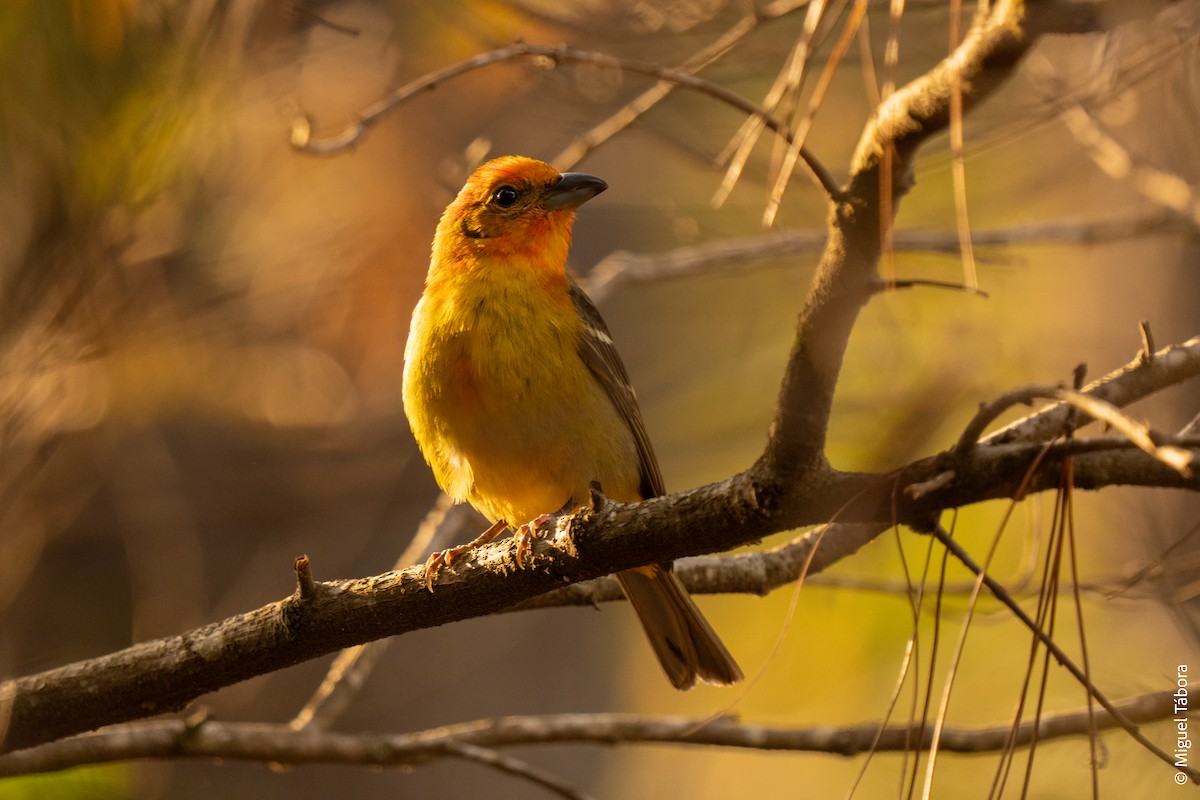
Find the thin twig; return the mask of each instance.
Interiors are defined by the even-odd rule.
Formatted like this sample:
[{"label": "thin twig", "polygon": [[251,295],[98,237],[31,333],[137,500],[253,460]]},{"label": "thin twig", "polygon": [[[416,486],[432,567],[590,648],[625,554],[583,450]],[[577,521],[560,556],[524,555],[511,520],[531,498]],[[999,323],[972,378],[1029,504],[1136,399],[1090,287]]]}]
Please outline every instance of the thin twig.
[{"label": "thin twig", "polygon": [[[571,169],[590,152],[622,131],[671,94],[678,84],[664,79],[646,90],[603,121],[576,138],[550,162],[561,170]],[[676,69],[692,75],[711,65],[732,51],[735,46],[763,24],[790,14],[803,4],[803,0],[784,0],[746,14],[715,41],[681,63]]]},{"label": "thin twig", "polygon": [[495,750],[464,742],[449,741],[445,746],[447,752],[464,759],[487,766],[500,771],[523,778],[552,792],[568,800],[591,800],[590,796],[578,790],[547,772],[536,768],[525,762],[510,756],[499,753]]},{"label": "thin twig", "polygon": [[1041,386],[1020,387],[1004,393],[995,399],[983,404],[964,428],[952,452],[957,462],[964,463],[971,457],[978,445],[981,436],[988,425],[1013,406],[1030,404],[1033,400],[1053,397],[1059,387]]},{"label": "thin twig", "polygon": [[1193,452],[1173,445],[1158,445],[1163,436],[1155,432],[1147,425],[1135,421],[1115,406],[1102,400],[1074,390],[1059,389],[1054,392],[1055,398],[1070,404],[1095,420],[1100,421],[1112,427],[1149,455],[1177,471],[1185,477],[1192,477]]},{"label": "thin twig", "polygon": [[[744,97],[722,86],[683,71],[665,68],[655,64],[617,57],[598,52],[577,50],[563,46],[538,45],[520,42],[509,46],[493,50],[422,76],[394,90],[384,97],[361,110],[354,121],[337,134],[324,138],[313,138],[311,121],[305,117],[294,119],[291,141],[294,148],[310,154],[327,155],[343,152],[358,144],[369,129],[388,113],[418,94],[436,88],[441,84],[466,73],[508,61],[525,58],[542,59],[556,65],[560,63],[581,63],[648,76],[705,94],[758,119],[767,127],[790,143],[794,137],[785,124]],[[810,151],[803,147],[801,155],[814,177],[832,199],[841,198],[841,189],[836,179]]]},{"label": "thin twig", "polygon": [[[1178,345],[1171,345],[1156,352],[1152,359],[1143,359],[1140,354],[1124,366],[1085,386],[1081,392],[1118,407],[1126,406],[1160,390],[1166,385],[1173,385],[1200,374],[1200,335]],[[982,439],[981,445],[1045,440],[1061,434],[1073,408],[1065,403],[1060,403],[1012,423]],[[1077,427],[1085,423],[1079,420]]]},{"label": "thin twig", "polygon": [[[710,243],[676,248],[658,253],[613,252],[597,264],[587,275],[589,297],[599,303],[618,286],[631,282],[674,279],[702,274],[718,274],[755,268],[765,262],[776,262],[798,255],[819,253],[825,245],[828,233],[823,229],[781,229],[767,234],[721,239]],[[1173,212],[1156,209],[1096,220],[1067,219],[1020,224],[971,232],[975,248],[1001,248],[1032,244],[1094,244],[1140,237],[1171,231],[1185,232],[1191,227]],[[935,253],[956,253],[960,246],[957,234],[936,231],[900,230],[892,233],[891,245],[894,252]]]}]

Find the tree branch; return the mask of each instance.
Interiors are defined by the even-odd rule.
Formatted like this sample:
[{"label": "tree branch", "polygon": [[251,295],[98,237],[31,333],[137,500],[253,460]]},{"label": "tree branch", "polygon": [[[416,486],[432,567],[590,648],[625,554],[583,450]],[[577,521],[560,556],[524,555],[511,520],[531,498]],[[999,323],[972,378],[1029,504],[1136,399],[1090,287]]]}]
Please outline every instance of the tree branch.
[{"label": "tree branch", "polygon": [[[519,42],[509,46],[490,51],[420,77],[396,89],[383,98],[360,111],[356,119],[340,133],[325,139],[313,139],[310,119],[301,117],[293,121],[292,146],[298,150],[312,154],[327,155],[343,152],[357,144],[370,128],[387,114],[414,97],[460,75],[499,63],[524,58],[541,59],[555,65],[562,63],[582,63],[648,76],[705,94],[758,119],[767,127],[791,144],[794,137],[786,125],[751,101],[724,87],[683,70],[665,68],[659,65],[615,57],[604,53],[572,49],[564,45],[553,46]],[[831,197],[837,197],[840,190],[836,180],[810,150],[802,147],[799,153],[813,176]]]},{"label": "tree branch", "polygon": [[[928,728],[918,737],[919,724],[881,726],[871,722],[839,727],[789,728],[746,724],[732,718],[650,717],[622,714],[565,714],[487,719],[407,734],[347,734],[312,730],[297,731],[280,724],[161,720],[123,725],[0,757],[0,777],[64,769],[75,766],[147,758],[219,758],[294,765],[324,763],[394,766],[420,765],[456,755],[455,748],[468,747],[495,749],[529,745],[647,743],[702,745],[759,750],[818,752],[852,756],[868,751],[899,752],[930,748],[933,732]],[[1011,724],[1006,723],[980,728],[944,728],[940,743],[940,750],[967,753],[996,752],[1007,747]],[[1085,734],[1090,730],[1087,710],[1045,715],[1038,722],[1024,721],[1016,731],[1017,746],[1030,743],[1036,729],[1038,741]],[[1127,719],[1141,723],[1172,718],[1175,710],[1169,690],[1130,698],[1114,705]],[[1118,724],[1108,713],[1095,714],[1097,729],[1111,729]]]},{"label": "tree branch", "polygon": [[[852,161],[851,181],[834,205],[826,247],[799,320],[788,363],[781,384],[767,447],[755,470],[767,482],[781,478],[786,481],[823,463],[826,432],[835,388],[847,342],[859,311],[876,291],[878,262],[900,200],[912,185],[913,162],[918,146],[948,125],[952,96],[962,86],[964,110],[988,97],[1012,72],[1016,62],[1037,36],[1021,26],[1026,4],[1013,0],[1001,0],[978,17],[961,44],[947,59],[890,97],[867,124]],[[892,196],[882,197],[883,186],[893,187]],[[886,182],[880,178],[884,168],[890,170]]]},{"label": "tree branch", "polygon": [[[852,553],[891,524],[927,518],[941,510],[1016,493],[1040,444],[981,445],[967,469],[919,497],[909,497],[903,487],[935,478],[954,460],[948,455],[927,458],[887,475],[814,471],[783,497],[762,490],[749,472],[718,483],[636,504],[605,503],[560,521],[553,537],[534,542],[531,569],[516,569],[510,541],[489,545],[444,571],[433,595],[425,590],[421,566],[356,580],[313,583],[307,592],[184,634],[139,644],[116,653],[0,684],[0,719],[8,722],[3,751],[16,750],[103,725],[180,709],[205,692],[363,642],[499,611],[562,586],[635,566],[727,549],[779,532],[832,519],[863,524],[837,527],[837,535],[826,534],[809,570],[814,573]],[[1094,488],[1121,483],[1200,488],[1200,478],[1187,478],[1137,450],[1086,452],[1052,449],[1030,481],[1033,490],[1056,488],[1060,460],[1073,452],[1078,487]],[[1177,382],[1200,373],[1200,341],[1167,349],[1111,380],[1098,382],[1094,389],[1116,396],[1136,396],[1125,384],[1146,388],[1143,372],[1151,372],[1160,386],[1168,382],[1163,369]],[[773,563],[754,553],[734,559],[763,569],[763,588],[797,574],[817,540],[812,533],[785,559]]]},{"label": "tree branch", "polygon": [[[586,276],[587,293],[598,304],[617,287],[630,282],[671,279],[711,273],[750,269],[764,262],[823,251],[827,237],[825,229],[792,230],[784,229],[765,234],[725,239],[693,246],[680,247],[659,253],[613,252],[597,264]],[[976,248],[1017,246],[1027,244],[1093,244],[1171,232],[1186,233],[1195,227],[1177,213],[1155,209],[1098,220],[1060,220],[1032,222],[997,228],[972,231],[972,242]],[[894,252],[929,252],[958,254],[961,241],[956,233],[902,230],[895,232],[890,243]]]}]

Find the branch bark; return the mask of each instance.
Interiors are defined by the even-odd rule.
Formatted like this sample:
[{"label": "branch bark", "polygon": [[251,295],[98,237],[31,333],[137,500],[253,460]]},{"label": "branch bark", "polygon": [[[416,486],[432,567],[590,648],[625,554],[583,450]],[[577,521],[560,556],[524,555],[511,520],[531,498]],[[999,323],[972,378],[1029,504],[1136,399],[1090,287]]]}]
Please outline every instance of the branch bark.
[{"label": "branch bark", "polygon": [[[74,766],[144,758],[219,758],[294,765],[328,763],[386,766],[413,766],[455,756],[454,746],[495,748],[555,744],[605,744],[648,742],[785,751],[819,752],[850,756],[873,750],[879,752],[928,749],[932,742],[932,727],[913,725],[889,725],[882,730],[874,721],[842,727],[790,728],[745,724],[727,716],[711,720],[682,717],[646,717],[623,714],[564,714],[560,715],[487,719],[406,734],[349,734],[309,730],[297,731],[280,724],[163,720],[129,724],[0,757],[0,777],[68,768]],[[983,728],[943,728],[940,745],[942,751],[976,753],[1001,751],[1009,745],[1010,723]],[[1079,710],[1044,716],[1039,722],[1025,721],[1016,730],[1015,746],[1028,745],[1036,729],[1038,741],[1089,733],[1088,711]],[[1170,718],[1174,714],[1171,692],[1159,692],[1131,698],[1115,705],[1124,716],[1140,723]],[[1097,730],[1117,726],[1112,717],[1101,711],[1094,716]]]}]

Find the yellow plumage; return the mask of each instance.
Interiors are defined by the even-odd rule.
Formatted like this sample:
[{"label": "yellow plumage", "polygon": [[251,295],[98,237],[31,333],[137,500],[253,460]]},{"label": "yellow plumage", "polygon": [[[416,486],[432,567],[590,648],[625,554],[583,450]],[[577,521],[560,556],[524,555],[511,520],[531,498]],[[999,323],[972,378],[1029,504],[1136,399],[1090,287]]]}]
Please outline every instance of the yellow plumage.
[{"label": "yellow plumage", "polygon": [[[583,324],[570,299],[564,268],[573,212],[548,212],[505,233],[475,240],[461,235],[461,203],[455,202],[439,224],[425,293],[416,308],[406,354],[404,399],[411,426],[439,483],[454,500],[469,502],[490,519],[518,525],[545,514],[587,503],[589,481],[603,478],[603,490],[615,500],[638,500],[638,461],[633,437],[579,355],[577,344]],[[536,243],[557,242],[560,246],[538,247]]]},{"label": "yellow plumage", "polygon": [[[468,501],[492,521],[513,526],[588,503],[592,481],[612,500],[634,501],[662,493],[661,476],[624,369],[597,311],[564,272],[576,207],[607,187],[600,179],[574,173],[563,175],[540,161],[510,155],[479,167],[443,214],[435,236],[424,294],[414,312],[406,353],[404,404],[414,436],[441,487],[457,501]],[[668,677],[677,688],[688,689],[698,678],[722,684],[741,680],[741,672],[667,565],[651,565],[617,574]],[[432,589],[433,565],[444,559],[435,555],[426,571]]]}]

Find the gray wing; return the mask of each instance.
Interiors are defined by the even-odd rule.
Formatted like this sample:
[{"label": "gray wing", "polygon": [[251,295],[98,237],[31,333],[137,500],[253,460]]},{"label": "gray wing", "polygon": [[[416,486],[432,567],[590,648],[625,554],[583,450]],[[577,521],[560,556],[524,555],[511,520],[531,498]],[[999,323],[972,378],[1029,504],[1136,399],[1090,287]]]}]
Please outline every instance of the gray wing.
[{"label": "gray wing", "polygon": [[595,306],[573,279],[569,279],[569,294],[584,324],[579,343],[579,350],[581,357],[614,405],[634,436],[640,462],[641,490],[644,499],[665,494],[665,488],[656,457],[644,426],[633,388],[607,327]]}]

